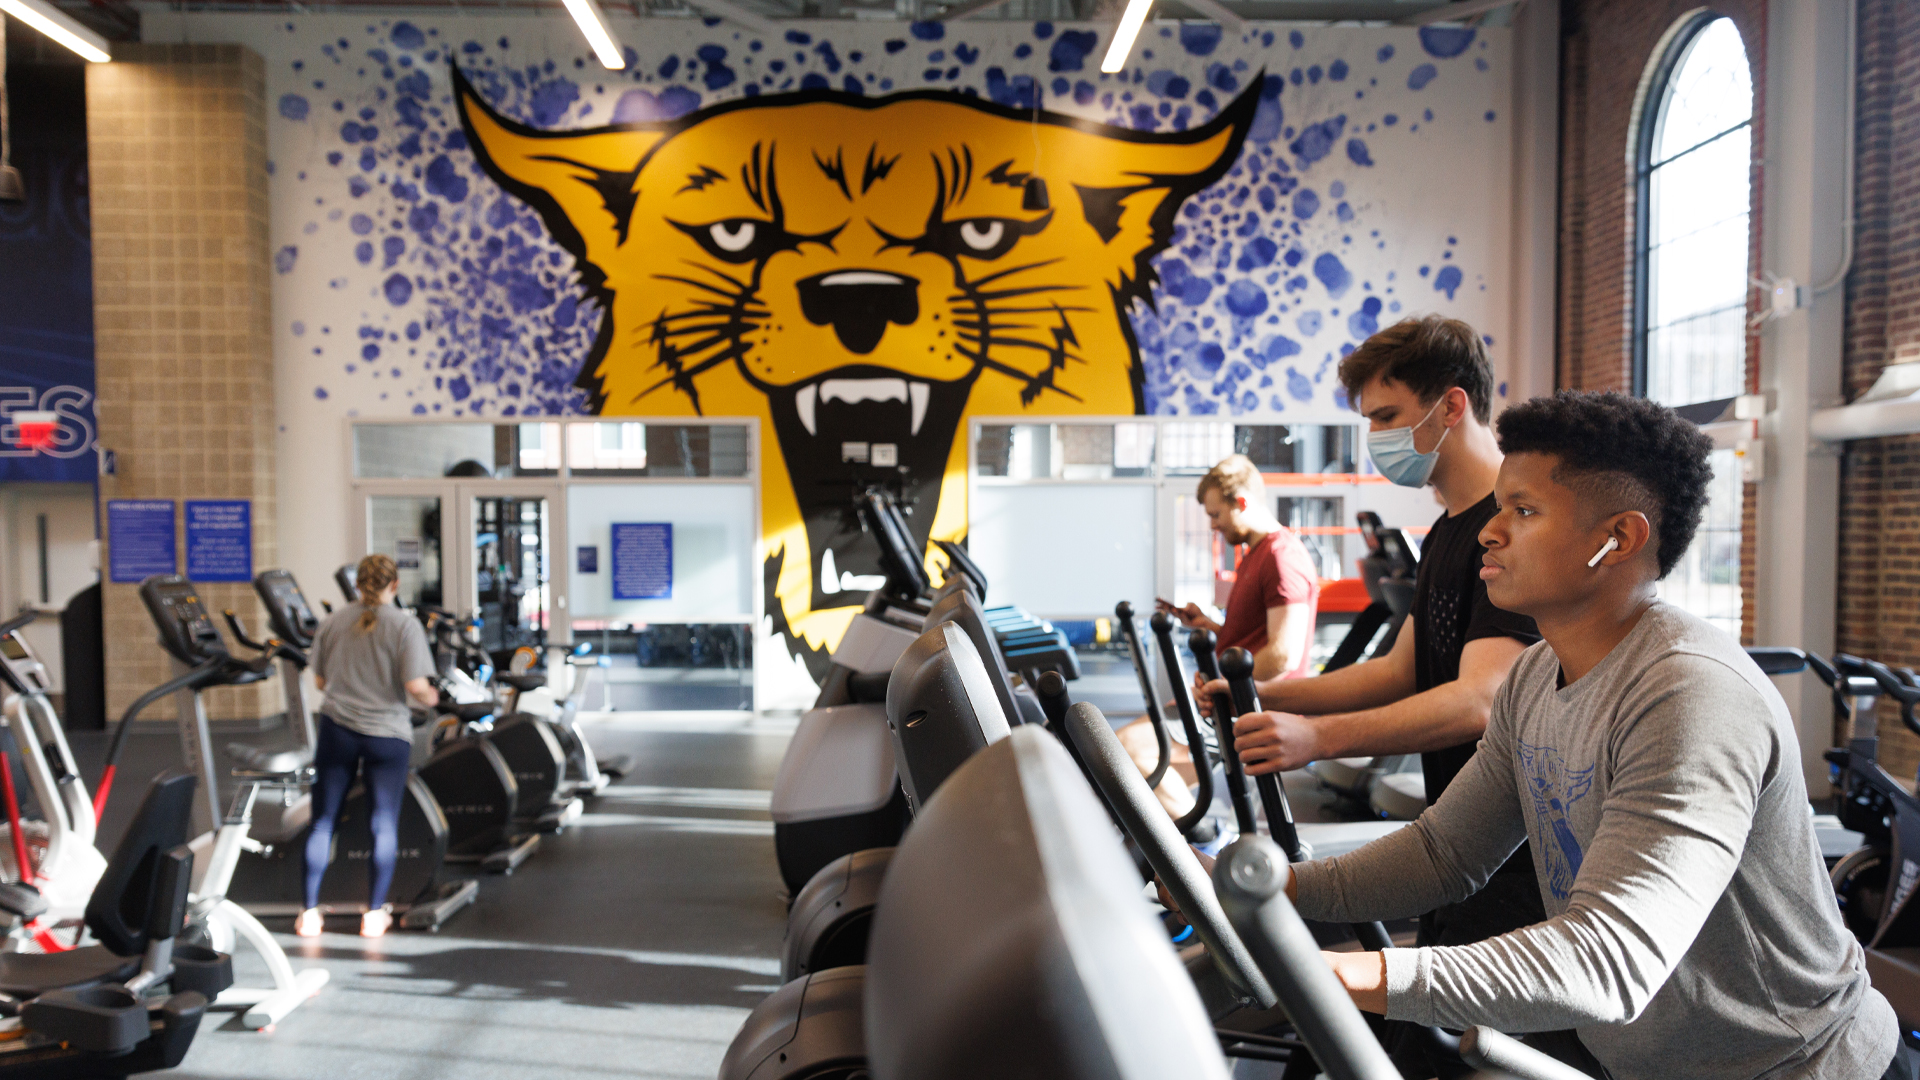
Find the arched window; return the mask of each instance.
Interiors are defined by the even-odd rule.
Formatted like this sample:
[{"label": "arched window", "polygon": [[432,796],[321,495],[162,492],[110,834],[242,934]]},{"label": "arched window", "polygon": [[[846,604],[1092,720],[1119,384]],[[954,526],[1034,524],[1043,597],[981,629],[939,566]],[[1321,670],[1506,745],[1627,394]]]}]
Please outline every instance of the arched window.
[{"label": "arched window", "polygon": [[[1633,374],[1635,391],[1671,407],[1698,405],[1741,395],[1746,387],[1746,317],[1749,275],[1753,99],[1751,68],[1737,28],[1729,19],[1700,11],[1678,24],[1650,68],[1642,103],[1636,150],[1636,224]],[[1731,450],[1715,452],[1713,497],[1692,549],[1661,587],[1662,596],[1738,634],[1741,617],[1740,560],[1742,484]]]}]

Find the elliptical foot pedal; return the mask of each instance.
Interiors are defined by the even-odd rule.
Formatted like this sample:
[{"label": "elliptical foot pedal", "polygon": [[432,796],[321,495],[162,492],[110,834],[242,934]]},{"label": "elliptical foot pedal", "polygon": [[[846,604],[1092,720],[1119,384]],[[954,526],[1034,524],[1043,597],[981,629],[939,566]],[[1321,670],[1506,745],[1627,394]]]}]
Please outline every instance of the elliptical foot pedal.
[{"label": "elliptical foot pedal", "polygon": [[478,883],[472,880],[443,882],[435,899],[411,903],[397,921],[402,928],[436,930],[448,919],[463,908],[472,904],[477,899]]},{"label": "elliptical foot pedal", "polygon": [[584,809],[583,801],[576,797],[569,800],[548,810],[532,823],[532,827],[539,833],[558,833],[581,816]]},{"label": "elliptical foot pedal", "polygon": [[27,1002],[21,1013],[24,1026],[29,1030],[83,1051],[106,1055],[127,1054],[148,1036],[149,1030],[148,1009],[137,995],[122,986],[100,985],[77,990],[52,991]]},{"label": "elliptical foot pedal", "polygon": [[480,860],[481,867],[489,872],[509,874],[530,857],[538,849],[541,839],[541,835],[535,834],[523,837],[505,847],[489,853]]}]

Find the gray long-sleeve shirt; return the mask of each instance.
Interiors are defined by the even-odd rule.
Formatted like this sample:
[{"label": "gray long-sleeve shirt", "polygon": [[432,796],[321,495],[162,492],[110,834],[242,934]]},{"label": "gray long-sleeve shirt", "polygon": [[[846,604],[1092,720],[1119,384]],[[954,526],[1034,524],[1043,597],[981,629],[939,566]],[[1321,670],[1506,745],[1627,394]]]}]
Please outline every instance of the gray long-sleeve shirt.
[{"label": "gray long-sleeve shirt", "polygon": [[1719,1080],[1879,1077],[1894,1055],[1899,1031],[1891,1006],[1869,983],[1861,947],[1842,924],[1813,834],[1796,735],[1782,697],[1737,644],[1720,630],[1668,604],[1655,604],[1621,643],[1580,680],[1562,688],[1559,661],[1545,641],[1524,652],[1498,694],[1481,747],[1440,800],[1412,825],[1351,854],[1297,867],[1299,908],[1306,917],[1340,922],[1407,917],[1474,893],[1524,840],[1530,840],[1548,921],[1473,945],[1386,951],[1389,1017],[1456,1028],[1482,1023],[1510,1033],[1573,1028],[1616,1080],[1677,1077]]}]

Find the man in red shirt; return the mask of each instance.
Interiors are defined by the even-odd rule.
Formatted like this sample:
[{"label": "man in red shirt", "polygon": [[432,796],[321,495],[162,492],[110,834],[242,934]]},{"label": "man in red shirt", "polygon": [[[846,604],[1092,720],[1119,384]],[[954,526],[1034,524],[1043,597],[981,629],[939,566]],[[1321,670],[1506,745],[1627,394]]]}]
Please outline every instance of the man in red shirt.
[{"label": "man in red shirt", "polygon": [[[1190,629],[1206,628],[1217,636],[1220,649],[1241,646],[1254,654],[1256,679],[1293,678],[1309,674],[1309,653],[1320,585],[1315,563],[1299,538],[1276,519],[1269,506],[1258,468],[1244,455],[1234,455],[1219,463],[1199,480],[1195,496],[1209,516],[1212,526],[1229,544],[1247,548],[1237,561],[1234,582],[1227,601],[1224,624],[1212,621],[1195,602],[1180,609],[1161,601],[1156,604]],[[1155,793],[1165,808],[1176,817],[1190,809],[1194,801],[1188,787],[1196,780],[1190,752],[1183,743],[1173,743],[1171,765]],[[1158,759],[1157,739],[1145,716],[1121,729],[1118,736],[1144,774],[1150,774]]]}]

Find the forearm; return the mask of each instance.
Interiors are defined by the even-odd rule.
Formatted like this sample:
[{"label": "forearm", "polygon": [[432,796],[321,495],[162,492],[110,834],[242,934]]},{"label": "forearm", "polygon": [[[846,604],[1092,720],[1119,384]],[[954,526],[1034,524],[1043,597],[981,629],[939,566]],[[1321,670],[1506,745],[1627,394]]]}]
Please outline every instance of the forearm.
[{"label": "forearm", "polygon": [[[1484,733],[1491,710],[1491,698],[1457,681],[1374,708],[1314,717],[1322,758],[1329,758],[1421,753],[1457,746],[1477,740]],[[1297,680],[1303,684],[1319,680]]]},{"label": "forearm", "polygon": [[1342,713],[1376,708],[1414,694],[1415,683],[1410,670],[1402,672],[1391,657],[1353,665],[1337,671],[1310,678],[1256,680],[1256,688],[1264,708],[1311,716]]},{"label": "forearm", "polygon": [[1261,684],[1267,682],[1277,685],[1297,666],[1297,659],[1281,642],[1271,642],[1254,654],[1254,676],[1257,691]]},{"label": "forearm", "polygon": [[1336,923],[1368,922],[1413,917],[1458,899],[1459,888],[1448,888],[1429,842],[1415,822],[1348,854],[1294,865],[1292,883],[1296,905],[1304,918]]}]

